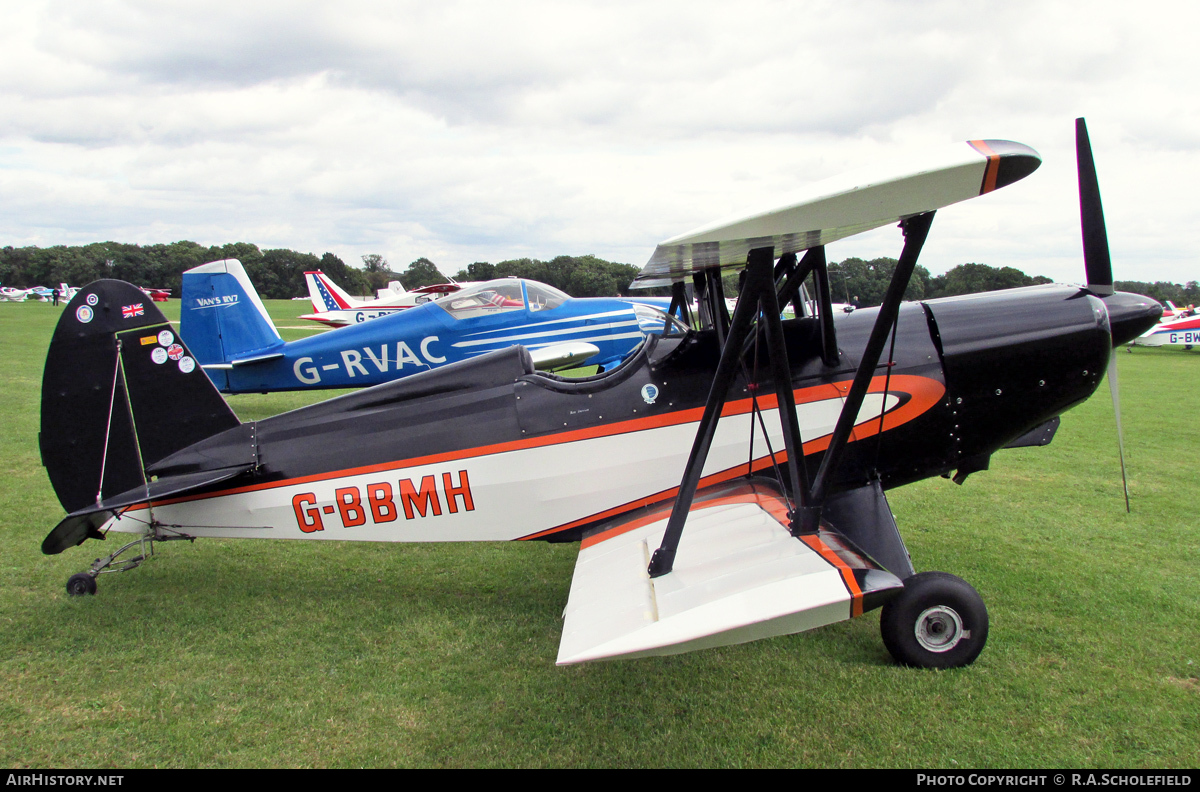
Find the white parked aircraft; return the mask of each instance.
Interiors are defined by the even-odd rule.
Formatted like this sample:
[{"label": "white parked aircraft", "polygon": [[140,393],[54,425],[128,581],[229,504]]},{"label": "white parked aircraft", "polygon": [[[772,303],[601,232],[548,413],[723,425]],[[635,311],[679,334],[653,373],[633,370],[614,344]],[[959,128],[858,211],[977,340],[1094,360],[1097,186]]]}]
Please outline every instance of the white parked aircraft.
[{"label": "white parked aircraft", "polygon": [[392,281],[386,289],[379,289],[376,300],[360,300],[350,296],[320,271],[304,273],[315,313],[299,317],[336,327],[356,324],[413,307],[459,290],[462,285],[454,283],[437,284],[408,291],[397,281]]}]

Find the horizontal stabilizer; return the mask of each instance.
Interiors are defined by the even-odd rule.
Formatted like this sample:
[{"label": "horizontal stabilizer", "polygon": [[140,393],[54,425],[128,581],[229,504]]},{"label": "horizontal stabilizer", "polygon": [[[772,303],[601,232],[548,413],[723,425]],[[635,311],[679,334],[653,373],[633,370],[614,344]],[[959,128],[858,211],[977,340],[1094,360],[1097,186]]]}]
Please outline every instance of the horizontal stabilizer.
[{"label": "horizontal stabilizer", "polygon": [[232,478],[254,467],[253,463],[239,466],[158,479],[68,515],[47,535],[42,544],[43,553],[49,555],[58,554],[69,548],[80,544],[87,538],[104,538],[96,532],[117,510],[133,505],[180,495]]},{"label": "horizontal stabilizer", "polygon": [[706,225],[660,243],[633,286],[643,288],[667,285],[691,273],[716,267],[745,266],[749,250],[773,246],[775,257],[807,250],[987,193],[1025,177],[1041,164],[1038,153],[1024,144],[1000,140],[974,140],[935,151],[919,159],[902,162],[895,167],[841,175],[815,184],[768,209],[745,214]]},{"label": "horizontal stabilizer", "polygon": [[203,368],[207,370],[211,369],[216,370],[229,370],[239,366],[247,365],[266,362],[284,357],[284,352],[274,352],[270,353],[250,356],[233,360],[227,363],[218,363],[204,364]]},{"label": "horizontal stabilizer", "polygon": [[670,504],[601,528],[583,541],[573,578],[557,663],[561,665],[604,659],[673,654],[789,634],[848,619],[882,603],[889,593],[904,587],[900,580],[858,554],[835,532],[800,538],[791,536],[785,524],[788,505],[773,485],[742,483],[708,491],[692,505],[672,572],[652,580],[646,571],[652,551],[660,544],[670,512]]}]

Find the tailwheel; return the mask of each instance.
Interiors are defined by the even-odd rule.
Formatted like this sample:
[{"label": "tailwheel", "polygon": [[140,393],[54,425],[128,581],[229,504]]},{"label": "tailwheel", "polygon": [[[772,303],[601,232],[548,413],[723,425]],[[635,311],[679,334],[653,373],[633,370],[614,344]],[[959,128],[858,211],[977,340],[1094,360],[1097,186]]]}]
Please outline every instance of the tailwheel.
[{"label": "tailwheel", "polygon": [[904,580],[904,589],[884,605],[881,614],[881,631],[884,644],[898,663],[914,667],[944,669],[966,666],[973,662],[983,650],[988,634],[987,610],[978,592],[961,578],[943,572],[924,572]]},{"label": "tailwheel", "polygon": [[66,585],[66,589],[69,596],[75,597],[87,595],[96,595],[97,587],[95,577],[87,573],[78,573],[69,578]]},{"label": "tailwheel", "polygon": [[[154,532],[138,536],[106,557],[96,559],[88,571],[73,575],[69,578],[66,586],[68,594],[72,597],[97,594],[96,578],[100,575],[129,571],[138,567],[146,560],[154,555],[154,544],[157,542],[181,540],[194,541],[195,537],[181,533],[168,532],[169,528],[178,528],[178,526],[165,526],[155,523],[151,526]],[[137,555],[125,556],[129,551],[136,551]]]}]

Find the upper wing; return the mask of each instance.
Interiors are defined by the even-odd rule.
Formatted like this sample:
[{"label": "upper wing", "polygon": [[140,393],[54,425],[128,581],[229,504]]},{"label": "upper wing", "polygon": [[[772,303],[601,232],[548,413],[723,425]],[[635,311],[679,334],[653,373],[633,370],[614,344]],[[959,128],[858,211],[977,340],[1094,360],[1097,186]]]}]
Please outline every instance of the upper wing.
[{"label": "upper wing", "polygon": [[639,289],[667,285],[697,271],[716,267],[744,267],[749,250],[773,246],[775,256],[799,252],[987,193],[1023,178],[1041,165],[1040,156],[1031,148],[1019,143],[1000,140],[974,140],[934,152],[916,161],[909,160],[893,168],[846,174],[811,185],[780,206],[719,221],[661,242],[633,285]]}]

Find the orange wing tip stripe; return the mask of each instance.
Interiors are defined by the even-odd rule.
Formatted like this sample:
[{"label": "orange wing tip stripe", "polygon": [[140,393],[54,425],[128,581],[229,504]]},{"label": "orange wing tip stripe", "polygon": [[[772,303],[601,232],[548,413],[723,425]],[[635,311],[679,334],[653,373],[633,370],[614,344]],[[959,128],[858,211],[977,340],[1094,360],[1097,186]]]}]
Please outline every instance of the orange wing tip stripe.
[{"label": "orange wing tip stripe", "polygon": [[980,195],[996,190],[1001,157],[983,140],[968,141],[974,149],[987,158],[987,164],[981,186]]},{"label": "orange wing tip stripe", "polygon": [[838,570],[851,597],[851,617],[861,616],[863,612],[863,593],[850,567],[831,549],[818,536],[812,535],[801,536],[802,541]]}]

